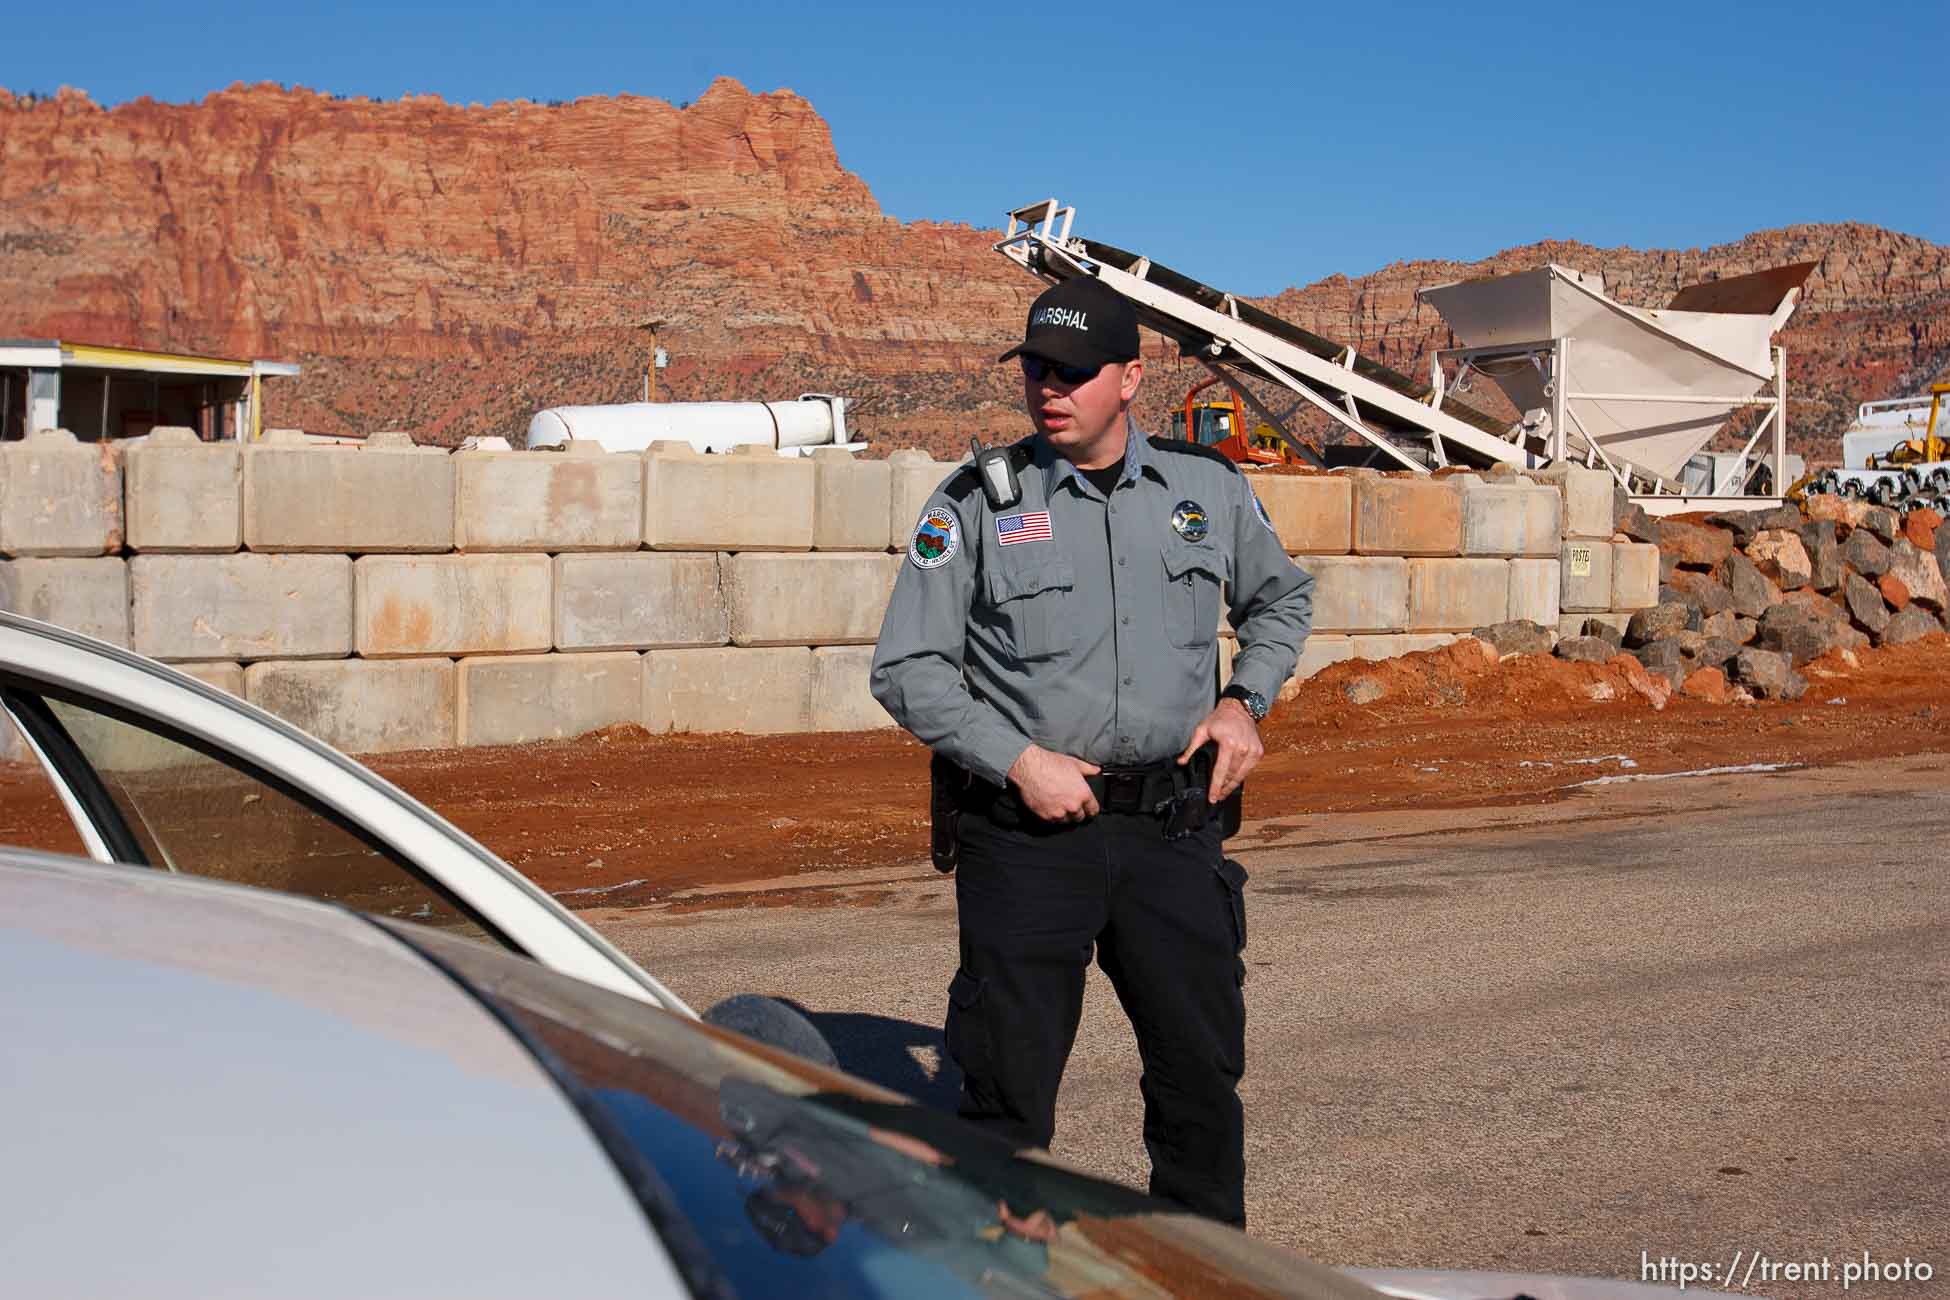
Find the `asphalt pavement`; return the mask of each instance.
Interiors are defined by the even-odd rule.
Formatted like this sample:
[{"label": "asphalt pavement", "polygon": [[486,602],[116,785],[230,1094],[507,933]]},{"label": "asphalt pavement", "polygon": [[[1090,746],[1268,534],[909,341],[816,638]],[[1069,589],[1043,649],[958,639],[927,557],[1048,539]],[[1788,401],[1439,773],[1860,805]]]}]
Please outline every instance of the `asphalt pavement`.
[{"label": "asphalt pavement", "polygon": [[[1843,1270],[1908,1265],[1909,1281],[1851,1286],[1848,1295],[1950,1296],[1950,755],[1821,768],[1650,780],[1611,760],[1565,769],[1565,785],[1617,776],[1538,805],[1328,816],[1292,813],[1252,824],[1228,847],[1249,870],[1248,1208],[1253,1234],[1338,1265],[1495,1269],[1675,1281],[1677,1265],[1713,1265],[1716,1286],[1784,1297],[1841,1295]],[[941,1069],[939,1028],[955,957],[953,886],[919,862],[907,870],[784,879],[655,909],[586,914],[697,1007],[742,990],[788,997],[813,1015],[850,1071],[951,1108],[954,1069]],[[1135,1046],[1108,984],[1094,973],[1083,1024],[1062,1092],[1055,1152],[1095,1173],[1144,1185]],[[1793,1282],[1785,1266],[1826,1262],[1827,1281]]]}]

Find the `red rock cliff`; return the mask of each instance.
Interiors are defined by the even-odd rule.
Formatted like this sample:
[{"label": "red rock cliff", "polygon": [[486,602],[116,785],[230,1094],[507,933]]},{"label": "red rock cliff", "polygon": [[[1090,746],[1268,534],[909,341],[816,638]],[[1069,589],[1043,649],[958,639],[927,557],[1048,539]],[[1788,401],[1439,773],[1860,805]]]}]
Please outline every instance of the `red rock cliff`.
[{"label": "red rock cliff", "polygon": [[[724,78],[687,108],[635,97],[461,108],[427,96],[380,104],[265,86],[233,88],[187,106],[138,101],[105,111],[77,91],[38,101],[0,93],[0,333],[300,359],[304,378],[273,388],[272,421],[341,433],[396,426],[450,442],[472,432],[518,435],[535,409],[554,403],[629,400],[640,390],[645,341],[633,326],[655,316],[674,359],[665,390],[680,398],[778,397],[819,388],[872,398],[859,421],[875,437],[955,449],[970,429],[1017,429],[1013,376],[993,365],[1038,286],[989,250],[994,232],[885,217],[862,182],[839,165],[826,124],[791,91],[756,96]],[[1950,355],[1950,250],[1869,226],[1790,227],[1703,252],[1639,252],[1542,243],[1477,263],[1407,263],[1282,294],[1268,305],[1317,330],[1421,374],[1441,326],[1412,296],[1422,285],[1557,260],[1605,273],[1620,298],[1653,303],[1690,280],[1808,257],[1823,262],[1790,333],[1801,433],[1838,430],[1846,406],[1935,372]],[[1155,421],[1196,376],[1184,364],[1160,355],[1144,412]]]}]

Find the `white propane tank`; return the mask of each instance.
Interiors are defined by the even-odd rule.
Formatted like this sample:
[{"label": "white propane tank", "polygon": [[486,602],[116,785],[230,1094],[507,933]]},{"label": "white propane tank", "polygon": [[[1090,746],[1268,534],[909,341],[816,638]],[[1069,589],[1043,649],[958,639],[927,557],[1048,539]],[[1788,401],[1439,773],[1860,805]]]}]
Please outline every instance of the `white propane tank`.
[{"label": "white propane tank", "polygon": [[797,401],[642,403],[555,407],[538,412],[531,420],[526,443],[529,449],[556,447],[572,438],[599,441],[607,451],[641,451],[657,441],[686,441],[699,451],[723,452],[740,445],[769,445],[783,454],[803,455],[807,449],[826,446],[849,447],[843,414],[847,399],[825,394],[803,394]]}]

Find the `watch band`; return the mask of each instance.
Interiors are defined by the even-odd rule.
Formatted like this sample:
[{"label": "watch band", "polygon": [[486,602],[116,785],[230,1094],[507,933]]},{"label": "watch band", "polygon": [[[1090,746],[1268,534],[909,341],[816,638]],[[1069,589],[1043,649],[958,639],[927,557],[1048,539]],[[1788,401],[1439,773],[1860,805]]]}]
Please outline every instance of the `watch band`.
[{"label": "watch band", "polygon": [[1256,723],[1264,719],[1269,710],[1269,705],[1263,696],[1242,686],[1234,684],[1227,687],[1221,693],[1221,698],[1228,698],[1238,700]]}]

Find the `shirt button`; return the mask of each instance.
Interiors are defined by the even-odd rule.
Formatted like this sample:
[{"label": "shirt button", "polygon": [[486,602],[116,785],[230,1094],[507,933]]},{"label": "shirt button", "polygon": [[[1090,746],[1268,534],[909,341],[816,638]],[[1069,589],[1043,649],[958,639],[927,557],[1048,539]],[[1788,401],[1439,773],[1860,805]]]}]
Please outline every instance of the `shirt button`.
[{"label": "shirt button", "polygon": [[1126,557],[1119,557],[1118,561],[1119,567],[1124,567],[1127,563]]},{"label": "shirt button", "polygon": [[1134,684],[1134,678],[1130,676],[1123,677],[1123,684],[1129,686]]},{"label": "shirt button", "polygon": [[1129,616],[1124,616],[1121,620],[1122,625],[1128,626],[1130,624],[1131,620]]}]

